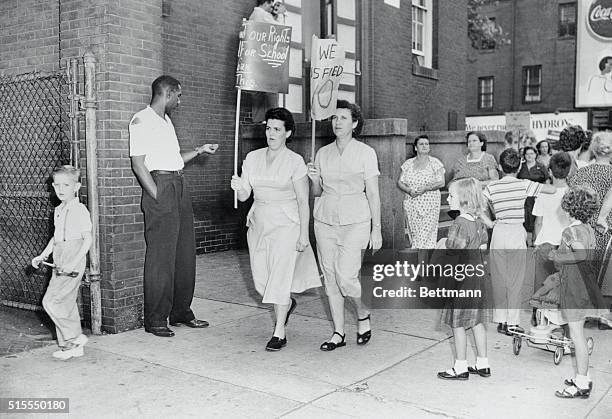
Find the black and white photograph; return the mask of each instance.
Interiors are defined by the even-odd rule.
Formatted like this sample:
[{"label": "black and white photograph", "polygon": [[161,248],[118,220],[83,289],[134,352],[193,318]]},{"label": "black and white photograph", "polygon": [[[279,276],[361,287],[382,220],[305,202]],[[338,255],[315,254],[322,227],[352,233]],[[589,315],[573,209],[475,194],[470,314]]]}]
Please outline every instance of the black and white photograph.
[{"label": "black and white photograph", "polygon": [[0,417],[159,418],[612,418],[612,0],[0,0]]}]

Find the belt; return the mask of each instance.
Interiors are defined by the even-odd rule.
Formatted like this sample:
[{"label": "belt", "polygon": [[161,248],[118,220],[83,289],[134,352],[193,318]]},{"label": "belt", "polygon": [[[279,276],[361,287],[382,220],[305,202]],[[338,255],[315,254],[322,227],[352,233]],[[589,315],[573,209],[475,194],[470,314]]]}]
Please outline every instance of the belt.
[{"label": "belt", "polygon": [[254,201],[255,204],[275,204],[285,202],[289,202],[296,201],[296,197],[291,197],[293,198],[276,199],[272,200],[268,200],[259,198],[255,198]]},{"label": "belt", "polygon": [[153,176],[160,175],[166,175],[183,176],[184,172],[183,170],[170,171],[164,170],[154,170],[149,173]]}]

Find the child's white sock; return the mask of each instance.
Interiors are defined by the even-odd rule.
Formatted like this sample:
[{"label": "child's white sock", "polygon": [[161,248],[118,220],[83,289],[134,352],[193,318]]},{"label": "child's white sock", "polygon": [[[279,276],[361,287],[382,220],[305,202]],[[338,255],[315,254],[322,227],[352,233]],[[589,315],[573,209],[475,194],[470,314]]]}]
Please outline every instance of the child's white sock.
[{"label": "child's white sock", "polygon": [[577,374],[574,382],[576,386],[582,389],[588,389],[589,387],[589,377],[586,375],[579,375]]},{"label": "child's white sock", "polygon": [[467,360],[456,360],[454,366],[455,372],[458,374],[464,373],[468,371],[467,369],[468,365]]},{"label": "child's white sock", "polygon": [[476,368],[479,369],[490,368],[488,357],[476,357]]}]

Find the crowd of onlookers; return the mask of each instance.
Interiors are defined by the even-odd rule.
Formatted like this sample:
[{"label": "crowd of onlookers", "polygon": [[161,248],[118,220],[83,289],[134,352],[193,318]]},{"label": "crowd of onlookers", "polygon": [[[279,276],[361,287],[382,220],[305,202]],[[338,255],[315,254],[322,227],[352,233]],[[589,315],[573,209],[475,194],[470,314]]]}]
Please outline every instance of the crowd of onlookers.
[{"label": "crowd of onlookers", "polygon": [[[602,131],[593,134],[577,126],[570,126],[561,131],[558,142],[541,141],[536,143],[530,136],[517,140],[511,132],[505,136],[505,148],[497,159],[487,151],[487,138],[482,132],[470,132],[466,135],[467,155],[455,161],[448,187],[449,214],[454,221],[445,240],[436,244],[441,203],[441,190],[445,185],[445,168],[441,161],[430,155],[429,138],[425,135],[417,137],[413,145],[415,155],[402,165],[398,185],[405,194],[404,207],[407,235],[413,249],[419,249],[419,258],[428,256],[425,249],[489,249],[491,292],[489,306],[486,301],[471,301],[469,306],[462,305],[459,300],[449,301],[442,320],[452,328],[455,339],[456,362],[453,368],[437,375],[444,379],[466,379],[470,373],[488,376],[490,371],[486,354],[486,337],[481,326],[488,321],[491,313],[498,332],[512,336],[526,333],[520,325],[521,291],[526,277],[534,277],[534,292],[547,281],[555,280],[559,290],[557,303],[572,340],[577,361],[577,377],[566,380],[567,387],[555,394],[561,398],[588,397],[592,384],[588,375],[588,355],[583,330],[585,319],[591,317],[599,320],[599,329],[609,329],[612,323],[608,309],[612,295],[612,268],[610,262],[612,191],[612,132]],[[465,356],[465,329],[473,329],[477,350],[476,365],[468,368]],[[462,283],[463,288],[486,288],[473,279]],[[534,308],[533,325],[537,324]]]},{"label": "crowd of onlookers", "polygon": [[[422,135],[416,138],[413,145],[414,157],[408,159],[401,167],[398,186],[405,194],[403,205],[405,218],[406,233],[412,249],[431,249],[436,246],[441,205],[441,190],[460,179],[471,178],[478,180],[483,188],[493,181],[497,181],[505,175],[500,161],[487,151],[487,137],[481,132],[469,132],[466,137],[467,154],[456,161],[451,170],[451,180],[445,185],[446,168],[441,161],[430,154],[431,149],[427,135]],[[590,222],[596,233],[598,255],[601,260],[612,235],[606,220],[612,222],[610,215],[611,202],[608,206],[606,196],[612,189],[612,132],[602,131],[595,134],[578,126],[569,126],[560,133],[559,141],[553,142],[545,140],[537,142],[533,137],[525,136],[519,140],[509,131],[505,137],[505,149],[513,149],[518,153],[520,161],[516,177],[542,184],[554,184],[554,178],[550,165],[552,155],[565,152],[571,163],[567,177],[568,186],[586,185],[598,193],[598,210]],[[523,226],[527,234],[525,239],[527,247],[537,247],[537,237],[541,231],[542,215],[534,211],[536,196],[529,196],[525,198]],[[453,219],[458,215],[458,211],[450,210],[449,214]],[[494,212],[489,210],[487,215],[491,219],[495,218]],[[604,291],[612,293],[612,282]],[[599,282],[603,281],[605,272],[601,271]]]}]

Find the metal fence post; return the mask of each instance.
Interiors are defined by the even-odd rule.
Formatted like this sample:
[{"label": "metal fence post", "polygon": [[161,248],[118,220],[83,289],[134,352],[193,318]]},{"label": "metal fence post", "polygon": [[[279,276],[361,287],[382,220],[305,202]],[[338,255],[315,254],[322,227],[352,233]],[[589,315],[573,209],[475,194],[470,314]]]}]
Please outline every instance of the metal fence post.
[{"label": "metal fence post", "polygon": [[91,328],[93,334],[101,334],[101,319],[100,262],[99,207],[97,176],[97,147],[96,124],[96,81],[95,77],[96,67],[96,58],[92,51],[87,51],[84,55],[85,93],[84,103],[86,122],[87,177],[88,204],[92,220],[92,233],[93,239],[90,251],[90,263],[89,272],[91,307]]}]

